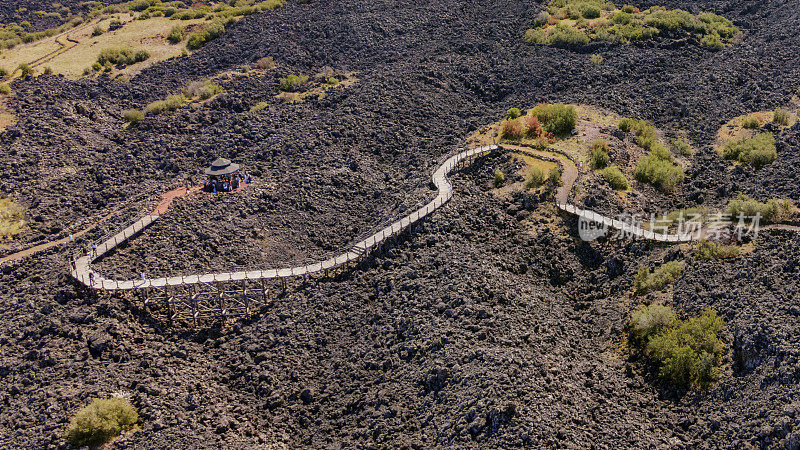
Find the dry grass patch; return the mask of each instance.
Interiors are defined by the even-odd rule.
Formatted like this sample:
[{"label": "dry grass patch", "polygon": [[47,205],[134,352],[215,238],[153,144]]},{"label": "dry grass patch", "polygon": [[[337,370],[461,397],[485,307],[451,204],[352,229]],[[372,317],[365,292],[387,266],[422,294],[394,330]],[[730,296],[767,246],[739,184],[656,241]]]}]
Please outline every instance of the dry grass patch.
[{"label": "dry grass patch", "polygon": [[326,74],[319,74],[298,85],[299,91],[294,92],[282,90],[276,97],[287,103],[294,103],[301,102],[310,97],[315,97],[321,100],[331,90],[345,88],[353,85],[358,82],[358,79],[353,71],[334,75]]},{"label": "dry grass patch", "polygon": [[[751,138],[758,134],[760,128],[769,123],[773,123],[780,127],[791,127],[797,122],[798,118],[797,110],[793,109],[777,108],[776,110],[770,111],[761,111],[738,116],[730,120],[718,130],[717,134],[716,145],[717,150],[721,150],[729,141],[739,141]],[[778,122],[774,121],[777,110],[779,115],[785,114],[785,117],[780,117]],[[752,126],[758,121],[759,126]]]},{"label": "dry grass patch", "polygon": [[25,225],[24,217],[25,211],[23,207],[6,198],[0,198],[0,242],[10,239],[14,236],[21,233],[24,229]]}]

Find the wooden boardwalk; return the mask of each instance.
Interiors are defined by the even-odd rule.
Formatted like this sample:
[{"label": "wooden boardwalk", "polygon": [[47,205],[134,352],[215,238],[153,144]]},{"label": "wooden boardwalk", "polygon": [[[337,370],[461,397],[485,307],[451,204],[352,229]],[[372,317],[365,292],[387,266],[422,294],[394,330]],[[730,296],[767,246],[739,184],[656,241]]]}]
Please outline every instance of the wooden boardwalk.
[{"label": "wooden boardwalk", "polygon": [[[450,172],[469,163],[474,159],[496,150],[523,152],[535,157],[544,157],[544,152],[512,146],[506,148],[496,145],[489,145],[459,152],[445,160],[432,174],[432,182],[438,190],[437,196],[424,206],[387,226],[334,257],[316,263],[286,268],[183,275],[168,277],[127,280],[115,280],[106,278],[92,269],[91,264],[120,244],[131,239],[159,218],[169,206],[162,203],[153,214],[146,215],[104,242],[97,245],[97,250],[73,260],[70,272],[73,277],[88,287],[108,291],[121,291],[201,285],[210,283],[279,280],[322,274],[360,260],[387,240],[399,234],[410,226],[429,216],[449,201],[454,193],[447,176]],[[661,234],[643,229],[633,224],[604,216],[589,210],[582,209],[568,203],[567,199],[577,175],[577,170],[565,164],[563,160],[555,158],[556,162],[561,165],[564,184],[557,192],[556,205],[565,212],[625,233],[629,236],[668,243],[688,242],[698,240],[696,233],[676,234]]]}]

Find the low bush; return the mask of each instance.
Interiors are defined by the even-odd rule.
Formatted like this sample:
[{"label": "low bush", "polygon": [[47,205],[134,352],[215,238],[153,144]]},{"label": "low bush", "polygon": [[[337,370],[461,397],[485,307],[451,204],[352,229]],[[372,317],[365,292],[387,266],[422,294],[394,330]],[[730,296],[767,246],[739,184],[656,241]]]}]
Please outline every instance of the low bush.
[{"label": "low bush", "polygon": [[733,245],[723,245],[704,239],[699,242],[695,251],[695,257],[700,260],[719,259],[729,259],[738,257],[740,253],[740,247]]},{"label": "low bush", "polygon": [[275,67],[276,65],[274,61],[273,57],[265,57],[258,59],[256,62],[256,67],[262,70],[269,70]]},{"label": "low bush", "polygon": [[123,25],[121,21],[117,19],[112,19],[109,24],[109,30],[111,31],[116,30],[122,27]]},{"label": "low bush", "polygon": [[539,104],[531,112],[543,125],[546,131],[556,136],[566,136],[570,134],[577,124],[577,110],[572,106],[561,104]]},{"label": "low bush", "polygon": [[339,84],[340,82],[341,81],[337,78],[332,76],[327,78],[326,82],[328,85],[335,86]]},{"label": "low bush", "polygon": [[496,169],[494,172],[494,185],[496,188],[500,187],[504,184],[506,179],[504,174],[500,169]]},{"label": "low bush", "polygon": [[33,73],[33,69],[27,63],[23,63],[18,66],[18,70],[20,71],[22,77],[26,77],[32,75]]},{"label": "low bush", "polygon": [[743,128],[748,129],[757,129],[761,127],[761,123],[758,117],[754,115],[750,115],[746,117],[745,117],[742,124]]},{"label": "low bush", "polygon": [[0,84],[0,95],[8,95],[12,94],[12,90],[10,86],[7,84],[4,83]]},{"label": "low bush", "polygon": [[523,136],[525,131],[521,121],[522,120],[516,119],[504,122],[501,128],[501,138],[509,140],[520,140]]},{"label": "low bush", "polygon": [[590,42],[589,36],[584,32],[578,28],[567,25],[563,23],[559,23],[546,34],[546,39],[544,43],[559,47],[570,47],[586,45]]},{"label": "low bush", "polygon": [[704,387],[717,380],[718,376],[718,367],[721,363],[721,358],[725,348],[719,336],[725,325],[724,321],[718,316],[715,310],[707,309],[700,316],[684,321],[678,321],[673,326],[664,328],[661,332],[650,338],[644,347],[645,352],[659,367],[659,377],[666,382],[683,387],[697,386]]},{"label": "low bush", "polygon": [[726,213],[736,222],[740,216],[747,219],[760,216],[759,220],[765,223],[776,223],[790,220],[793,216],[794,206],[790,200],[786,199],[771,199],[765,202],[760,202],[751,198],[744,194],[740,193],[730,201],[726,209]]},{"label": "low bush", "polygon": [[728,142],[723,148],[723,158],[730,160],[735,160],[744,163],[750,164],[758,169],[773,162],[777,157],[777,153],[775,143],[775,139],[772,133],[760,133],[753,137],[741,140]]},{"label": "low bush", "polygon": [[202,30],[191,34],[187,41],[187,48],[194,50],[201,47],[211,40],[215,39],[225,32],[225,22],[221,20],[215,20],[210,23]]},{"label": "low bush", "polygon": [[131,125],[136,125],[144,119],[144,113],[140,110],[135,109],[126,110],[123,114],[124,120]]},{"label": "low bush", "polygon": [[595,169],[602,169],[608,166],[610,162],[610,158],[608,152],[608,147],[605,141],[598,139],[591,143],[590,152],[590,164]]},{"label": "low bush", "polygon": [[292,74],[280,80],[279,87],[279,91],[290,92],[294,92],[298,90],[301,86],[308,82],[309,78],[307,75],[298,75]]},{"label": "low bush", "polygon": [[683,169],[672,161],[669,152],[661,147],[640,158],[634,173],[634,178],[640,182],[652,184],[664,192],[670,192],[676,189],[684,179],[684,174]]},{"label": "low bush", "polygon": [[594,65],[598,66],[602,65],[604,61],[604,57],[601,55],[597,54],[593,54],[590,56],[590,60]]},{"label": "low bush", "polygon": [[173,111],[183,106],[186,102],[186,98],[182,95],[171,95],[164,100],[151,103],[145,107],[144,112],[147,115],[157,115],[167,111]]},{"label": "low bush", "polygon": [[632,313],[628,323],[629,335],[632,341],[639,345],[646,345],[649,340],[674,326],[677,321],[677,316],[672,308],[659,304],[653,304],[648,306],[643,305],[638,308]]},{"label": "low bush", "polygon": [[98,26],[97,26],[93,29],[92,36],[94,37],[99,36],[105,33],[105,31],[102,27]]},{"label": "low bush", "polygon": [[537,167],[531,167],[526,177],[525,184],[525,188],[537,188],[541,186],[545,183],[545,175],[544,171]]},{"label": "low bush", "polygon": [[9,75],[9,74],[8,70],[2,67],[0,67],[0,80],[2,80],[8,77]]},{"label": "low bush", "polygon": [[525,116],[525,137],[529,139],[536,139],[543,138],[545,134],[544,128],[539,120],[537,116],[531,115]]},{"label": "low bush", "polygon": [[506,119],[511,120],[513,120],[519,118],[522,114],[522,112],[517,108],[511,108],[507,111],[506,115]]},{"label": "low bush", "polygon": [[222,86],[209,80],[204,80],[191,83],[184,88],[183,91],[184,96],[188,99],[193,99],[206,100],[224,91]]},{"label": "low bush", "polygon": [[788,126],[790,122],[790,113],[782,108],[777,108],[774,112],[773,118],[773,122],[779,125]]},{"label": "low bush", "polygon": [[618,190],[625,190],[629,187],[627,178],[621,170],[615,165],[611,165],[602,170],[601,174],[606,180],[613,189]]},{"label": "low bush", "polygon": [[562,185],[562,181],[561,177],[562,173],[560,167],[556,166],[548,172],[547,182],[554,187]]},{"label": "low bush", "polygon": [[645,266],[638,272],[634,280],[634,293],[638,295],[642,295],[649,292],[658,291],[677,280],[682,274],[685,267],[685,263],[681,261],[670,261],[655,269],[652,274]]},{"label": "low bush", "polygon": [[128,48],[110,48],[101,51],[97,59],[97,63],[104,66],[111,65],[111,66],[122,67],[144,61],[148,59],[151,55],[145,50],[139,50],[135,51]]},{"label": "low bush", "polygon": [[173,27],[167,37],[168,41],[173,44],[176,44],[182,41],[185,37],[186,29],[182,26],[178,25]]},{"label": "low bush", "polygon": [[700,39],[700,44],[705,47],[709,48],[713,50],[721,50],[725,47],[725,43],[719,35],[715,33],[711,33],[704,36]]},{"label": "low bush", "polygon": [[87,446],[95,447],[103,444],[118,436],[122,433],[134,429],[139,419],[137,411],[128,400],[119,398],[111,398],[109,399],[95,399],[87,406],[82,409],[71,419],[67,429],[67,436],[70,443],[78,447]]},{"label": "low bush", "polygon": [[250,108],[250,111],[260,111],[265,109],[269,107],[269,103],[267,102],[260,102]]},{"label": "low bush", "polygon": [[673,140],[672,144],[677,154],[686,157],[690,156],[695,152],[691,145],[686,138],[681,137],[677,139]]}]

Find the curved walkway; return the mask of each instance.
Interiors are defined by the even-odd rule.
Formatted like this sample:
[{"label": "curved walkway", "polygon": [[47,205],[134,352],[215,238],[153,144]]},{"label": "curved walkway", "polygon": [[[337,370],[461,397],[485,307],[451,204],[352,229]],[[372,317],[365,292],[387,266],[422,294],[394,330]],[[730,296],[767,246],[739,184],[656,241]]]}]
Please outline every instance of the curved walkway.
[{"label": "curved walkway", "polygon": [[430,215],[452,198],[453,190],[447,176],[451,171],[468,163],[473,159],[496,150],[512,151],[557,162],[562,168],[562,185],[556,193],[556,204],[559,209],[583,219],[621,231],[632,237],[671,243],[696,241],[702,237],[697,233],[671,234],[656,233],[627,222],[607,217],[589,210],[579,208],[569,203],[568,199],[573,185],[578,176],[578,171],[570,159],[563,155],[512,145],[489,145],[459,152],[450,157],[436,169],[432,176],[432,182],[438,190],[438,195],[426,205],[359,242],[339,255],[314,264],[276,269],[198,274],[135,280],[114,280],[105,278],[90,267],[92,263],[122,243],[130,239],[158,219],[166,211],[173,200],[197,189],[179,188],[165,195],[164,199],[154,212],[141,218],[131,225],[97,246],[97,250],[90,255],[85,255],[73,261],[70,273],[75,278],[90,288],[106,290],[129,290],[191,285],[207,283],[249,280],[271,280],[306,276],[325,272],[358,260],[390,238],[397,235],[408,227]]}]

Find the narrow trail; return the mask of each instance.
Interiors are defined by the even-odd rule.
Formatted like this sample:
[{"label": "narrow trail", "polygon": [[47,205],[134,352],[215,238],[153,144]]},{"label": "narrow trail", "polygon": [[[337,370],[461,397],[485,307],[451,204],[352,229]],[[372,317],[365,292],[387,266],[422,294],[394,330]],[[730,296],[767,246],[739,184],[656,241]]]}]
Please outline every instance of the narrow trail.
[{"label": "narrow trail", "polygon": [[607,217],[589,210],[582,209],[569,203],[571,189],[578,177],[578,171],[573,162],[564,155],[517,146],[505,145],[489,145],[459,152],[450,157],[436,169],[432,176],[432,182],[438,190],[438,195],[429,203],[345,250],[340,254],[324,261],[301,266],[271,269],[185,275],[137,280],[118,280],[108,279],[93,271],[91,264],[121,243],[134,237],[165,213],[175,198],[182,197],[196,189],[179,188],[166,194],[157,208],[131,225],[97,246],[97,250],[73,261],[70,274],[89,288],[105,290],[130,290],[192,285],[208,283],[250,280],[270,280],[315,275],[360,260],[387,240],[436,211],[452,198],[453,188],[446,176],[453,170],[468,164],[477,158],[493,151],[509,151],[557,162],[562,167],[562,185],[556,193],[556,206],[563,211],[588,221],[621,231],[632,237],[667,243],[691,242],[699,240],[702,236],[698,233],[669,234],[659,233],[644,229],[635,224]]},{"label": "narrow trail", "polygon": [[[99,22],[95,20],[74,28],[65,31],[55,36],[55,42],[59,47],[59,48],[45,55],[27,63],[30,68],[36,68],[62,54],[72,49],[78,45],[81,42],[69,36],[69,34],[84,30],[89,27]],[[12,73],[9,80],[13,80],[22,76],[21,70],[17,67]]]}]

